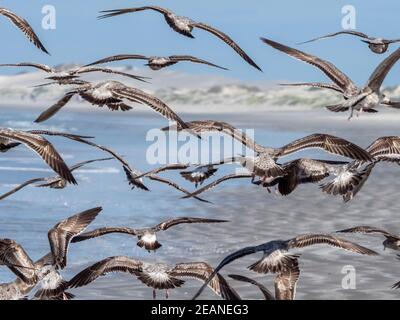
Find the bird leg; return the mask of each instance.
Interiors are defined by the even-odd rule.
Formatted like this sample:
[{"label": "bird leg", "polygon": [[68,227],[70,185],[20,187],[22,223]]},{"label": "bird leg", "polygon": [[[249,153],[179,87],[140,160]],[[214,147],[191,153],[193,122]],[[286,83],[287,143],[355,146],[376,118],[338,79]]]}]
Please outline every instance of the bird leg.
[{"label": "bird leg", "polygon": [[156,298],[156,291],[157,290],[153,289],[153,300],[157,299]]},{"label": "bird leg", "polygon": [[169,299],[169,289],[166,289],[166,299]]},{"label": "bird leg", "polygon": [[348,117],[348,121],[350,121],[353,116],[354,110],[354,108],[353,107],[349,108],[351,109],[350,116]]}]

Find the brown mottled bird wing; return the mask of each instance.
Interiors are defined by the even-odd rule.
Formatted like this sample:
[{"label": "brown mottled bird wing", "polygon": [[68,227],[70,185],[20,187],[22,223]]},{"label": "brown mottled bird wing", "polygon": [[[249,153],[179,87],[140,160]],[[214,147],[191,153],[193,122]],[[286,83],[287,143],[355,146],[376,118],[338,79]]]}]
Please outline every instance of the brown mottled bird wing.
[{"label": "brown mottled bird wing", "polygon": [[137,12],[147,10],[151,10],[159,12],[165,15],[166,15],[172,12],[164,8],[156,6],[145,6],[141,7],[131,8],[106,10],[100,11],[100,13],[106,13],[100,16],[97,18],[102,19],[111,17],[128,13]]},{"label": "brown mottled bird wing", "polygon": [[344,92],[342,88],[333,83],[332,84],[324,83],[311,82],[307,83],[306,82],[302,83],[281,83],[278,85],[283,86],[305,86],[319,88],[325,89],[329,89],[343,94]]},{"label": "brown mottled bird wing", "polygon": [[321,244],[325,244],[350,251],[361,254],[372,255],[379,255],[374,251],[369,249],[352,242],[327,234],[307,234],[303,235],[300,235],[288,241],[288,248],[302,248],[313,245]]},{"label": "brown mottled bird wing", "polygon": [[130,228],[124,227],[102,227],[104,228],[99,228],[94,230],[82,233],[72,238],[71,243],[81,242],[82,241],[102,236],[107,234],[114,233],[120,233],[133,235],[137,235],[137,234],[136,230]]},{"label": "brown mottled bird wing", "polygon": [[357,36],[359,37],[368,39],[369,37],[369,36],[363,33],[357,31],[351,30],[343,30],[345,31],[341,31],[333,33],[328,34],[324,36],[319,37],[303,42],[297,44],[304,44],[308,43],[322,39],[330,38],[335,36],[343,34],[347,34]]},{"label": "brown mottled bird wing", "polygon": [[184,198],[188,198],[196,196],[215,187],[219,184],[225,181],[233,179],[246,178],[250,178],[254,177],[250,174],[231,174],[220,178],[213,182],[183,197]]},{"label": "brown mottled bird wing", "polygon": [[87,164],[95,162],[105,161],[114,159],[113,157],[109,157],[107,158],[102,158],[89,160],[81,162],[80,162],[70,167],[71,172],[78,169]]},{"label": "brown mottled bird wing", "polygon": [[350,94],[351,93],[357,93],[359,88],[355,85],[349,77],[342,72],[335,66],[331,63],[327,61],[306,53],[273,41],[265,38],[261,38],[262,41],[267,44],[278,50],[283,52],[297,59],[314,66],[321,70],[322,72],[345,92]]},{"label": "brown mottled bird wing", "polygon": [[81,287],[87,285],[95,280],[99,277],[107,274],[113,272],[124,272],[136,275],[137,273],[141,272],[142,268],[142,262],[125,256],[115,256],[113,257],[109,257],[98,262],[80,272],[72,278],[69,282],[69,288],[74,288]]},{"label": "brown mottled bird wing", "polygon": [[140,101],[141,103],[145,104],[164,117],[169,120],[177,122],[182,128],[187,128],[186,124],[171,108],[162,101],[156,97],[146,93],[144,91],[134,88],[126,87],[123,89],[113,89],[112,92],[114,94],[119,98],[123,99],[122,98],[136,102],[136,101]]},{"label": "brown mottled bird wing", "polygon": [[337,231],[335,232],[342,233],[360,233],[373,234],[375,233],[384,235],[386,237],[390,238],[399,239],[400,241],[400,237],[392,234],[382,229],[370,226],[357,226],[355,227],[354,227]]},{"label": "brown mottled bird wing", "polygon": [[190,62],[203,64],[218,68],[225,70],[229,70],[228,69],[217,65],[210,62],[193,56],[187,55],[173,55],[168,57],[171,60],[175,62],[186,61],[190,61]]},{"label": "brown mottled bird wing", "polygon": [[298,260],[288,268],[277,274],[275,278],[274,284],[275,288],[275,296],[276,300],[294,300],[295,298],[297,283],[299,279],[300,275],[300,270],[298,264]]},{"label": "brown mottled bird wing", "polygon": [[148,60],[149,57],[143,55],[131,54],[122,54],[118,55],[115,55],[104,58],[88,64],[83,67],[86,67],[111,62],[124,60],[137,59],[144,60]]},{"label": "brown mottled bird wing", "polygon": [[72,216],[60,222],[51,229],[49,230],[48,235],[49,240],[52,254],[53,254],[54,260],[56,266],[62,269],[66,266],[67,258],[66,256],[67,254],[69,244],[72,238],[84,231],[85,228],[95,219],[98,214],[102,209],[101,207],[97,207],[82,212]]},{"label": "brown mottled bird wing", "polygon": [[26,283],[29,284],[33,284],[37,281],[37,277],[35,273],[35,267],[32,261],[24,249],[16,241],[9,239],[0,239],[0,263],[8,267],[9,269]]},{"label": "brown mottled bird wing", "polygon": [[263,294],[266,301],[267,300],[275,300],[275,299],[274,295],[270,292],[268,288],[267,288],[262,284],[253,279],[249,278],[245,276],[233,274],[230,274],[229,277],[235,280],[249,283],[258,287]]},{"label": "brown mottled bird wing", "polygon": [[237,53],[249,64],[260,71],[262,71],[260,67],[254,62],[238,44],[226,34],[219,30],[206,24],[202,23],[192,23],[191,25],[198,28],[206,31],[216,36],[223,41],[229,46]]},{"label": "brown mottled bird wing", "polygon": [[399,60],[400,56],[400,48],[399,48],[391,54],[383,61],[381,62],[371,75],[367,83],[368,87],[375,91],[379,91],[380,88],[384,80],[391,69],[398,60]]},{"label": "brown mottled bird wing", "polygon": [[177,218],[174,218],[163,222],[153,227],[154,230],[157,231],[166,230],[170,228],[175,225],[189,223],[187,224],[194,223],[214,223],[229,222],[226,220],[213,219],[205,218],[185,217],[181,217]]},{"label": "brown mottled bird wing", "polygon": [[48,54],[50,54],[49,53],[44,46],[37,35],[36,34],[33,29],[26,20],[20,17],[14,13],[9,10],[4,8],[0,8],[0,15],[2,15],[9,19],[10,21],[24,33],[30,42],[31,42],[38,48],[44,52]]},{"label": "brown mottled bird wing", "polygon": [[366,150],[368,152],[377,160],[390,161],[394,161],[394,159],[390,156],[394,154],[399,155],[400,159],[400,136],[389,136],[387,137],[381,137],[374,141]]},{"label": "brown mottled bird wing", "polygon": [[141,174],[136,178],[141,178],[150,175],[155,174],[166,171],[173,170],[179,170],[186,169],[191,165],[185,164],[175,163],[177,164],[169,164],[162,166],[159,167],[150,171]]},{"label": "brown mottled bird wing", "polygon": [[39,115],[34,121],[34,122],[39,123],[44,121],[47,120],[53,116],[63,108],[71,99],[77,93],[76,91],[72,91],[67,93],[58,101]]},{"label": "brown mottled bird wing", "polygon": [[38,134],[34,134],[27,132],[20,131],[8,129],[0,129],[0,137],[4,137],[14,141],[20,142],[38,154],[56,173],[70,183],[77,184],[75,179],[66,164],[52,144],[47,140]]},{"label": "brown mottled bird wing", "polygon": [[17,66],[26,67],[31,67],[44,71],[48,73],[52,73],[56,71],[52,68],[46,65],[37,63],[27,62],[21,62],[23,63],[9,64],[0,64],[0,67],[19,67]]},{"label": "brown mottled bird wing", "polygon": [[311,148],[315,148],[322,149],[330,153],[350,158],[357,160],[366,161],[372,161],[372,158],[369,153],[360,147],[344,139],[330,135],[324,134],[313,134],[294,141],[282,147],[277,155],[280,157],[302,150]]},{"label": "brown mottled bird wing", "polygon": [[[171,272],[171,275],[177,277],[183,277],[195,279],[204,282],[209,279],[214,270],[208,263],[202,262],[194,262],[192,263],[181,263],[177,264]],[[220,274],[216,274],[208,284],[208,287],[213,290],[216,294],[224,299],[229,300],[240,300],[240,297],[235,291]]]},{"label": "brown mottled bird wing", "polygon": [[25,188],[24,187],[37,182],[46,181],[46,178],[34,178],[36,179],[32,179],[28,180],[9,191],[0,196],[0,200],[2,200],[15,193],[23,188]]},{"label": "brown mottled bird wing", "polygon": [[[245,133],[226,122],[211,120],[199,120],[197,121],[186,122],[186,125],[194,132],[199,134],[205,132],[221,132],[227,134],[247,147],[256,151],[259,147],[252,138]],[[162,128],[161,131],[169,131],[176,130],[178,131],[185,130],[180,127],[177,128],[175,124],[171,126]]]},{"label": "brown mottled bird wing", "polygon": [[107,68],[95,67],[83,67],[73,72],[73,74],[78,74],[94,72],[99,72],[111,74],[115,74],[131,78],[139,81],[146,82],[148,82],[144,79],[150,79],[147,77],[143,77],[124,72],[111,69]]}]

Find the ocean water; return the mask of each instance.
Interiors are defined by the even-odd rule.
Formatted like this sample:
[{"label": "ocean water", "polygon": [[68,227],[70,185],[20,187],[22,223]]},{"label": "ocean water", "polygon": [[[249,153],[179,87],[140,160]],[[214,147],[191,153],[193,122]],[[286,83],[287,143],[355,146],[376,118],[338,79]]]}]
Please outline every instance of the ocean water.
[{"label": "ocean water", "polygon": [[[400,168],[393,164],[379,164],[358,196],[348,204],[342,203],[341,199],[322,194],[317,185],[301,185],[291,196],[283,197],[252,185],[246,180],[229,181],[201,196],[214,204],[201,203],[193,199],[179,199],[183,195],[174,189],[156,182],[145,181],[151,192],[130,189],[118,162],[112,160],[88,165],[74,174],[80,184],[62,190],[28,187],[0,202],[0,237],[16,239],[35,261],[50,250],[46,232],[60,220],[91,207],[102,206],[103,210],[88,229],[106,226],[146,227],[175,216],[189,216],[225,219],[231,222],[222,224],[180,225],[158,235],[163,246],[155,253],[148,253],[136,246],[136,238],[125,235],[109,235],[70,246],[67,268],[61,274],[68,280],[82,269],[103,258],[115,255],[127,255],[150,262],[163,262],[173,265],[180,262],[206,261],[214,266],[226,255],[242,247],[278,239],[288,239],[305,232],[332,232],[339,229],[365,224],[385,228],[395,233],[400,231],[398,191],[400,184]],[[301,277],[298,284],[297,299],[399,299],[400,292],[390,288],[392,284],[400,280],[400,261],[396,261],[396,252],[383,249],[381,236],[349,235],[345,237],[379,252],[379,257],[362,256],[325,246],[316,246],[300,250]],[[44,128],[96,136],[95,142],[109,146],[124,156],[135,167],[143,171],[155,167],[146,161],[146,152],[151,143],[145,139],[149,129],[163,127],[169,123],[154,113],[133,111],[128,113],[96,112],[88,106],[86,110],[64,110],[43,125],[31,123],[41,111],[34,108],[15,108],[1,107],[0,123],[2,127],[12,127],[18,129]],[[367,116],[348,122],[345,116],[316,111],[262,112],[250,114],[206,114],[200,115],[180,114],[184,120],[213,119],[227,121],[240,128],[254,129],[257,142],[267,145],[279,146],[310,133],[323,132],[339,135],[366,148],[378,136],[399,134],[398,118],[385,114],[374,117]],[[82,288],[70,290],[79,299],[152,299],[152,290],[128,274],[109,274]],[[40,159],[24,147],[19,147],[0,155],[0,192],[4,193],[13,186],[31,178],[54,175]],[[69,165],[86,160],[108,156],[98,150],[59,137],[49,137]],[[222,274],[240,273],[255,278],[273,290],[273,276],[254,274],[245,268],[261,256],[253,255],[237,261],[224,269]],[[195,280],[188,280],[183,287],[172,291],[171,299],[190,299],[201,283]],[[260,299],[261,295],[256,288],[233,280],[228,280],[244,299]],[[356,288],[343,289],[342,282],[346,265],[356,269]],[[193,186],[183,180],[176,171],[162,175],[193,191]],[[0,270],[0,282],[7,282],[16,278],[3,266]],[[335,158],[315,151],[297,155],[320,158]],[[216,178],[234,170],[235,166],[227,166],[218,171]],[[218,298],[210,290],[206,290],[201,298]],[[210,148],[208,153],[219,156],[219,149]],[[164,292],[158,291],[158,298],[164,299]]]}]

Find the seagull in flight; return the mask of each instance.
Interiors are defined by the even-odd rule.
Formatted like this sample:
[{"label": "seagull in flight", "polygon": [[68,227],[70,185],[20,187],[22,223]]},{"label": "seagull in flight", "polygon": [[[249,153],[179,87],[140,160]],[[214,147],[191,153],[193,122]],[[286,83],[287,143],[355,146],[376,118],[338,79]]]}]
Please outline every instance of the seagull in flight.
[{"label": "seagull in flight", "polygon": [[229,70],[225,68],[212,63],[205,60],[188,55],[175,55],[166,57],[154,56],[148,56],[133,54],[123,54],[119,55],[115,55],[107,57],[86,65],[83,67],[87,67],[116,61],[127,60],[145,60],[149,61],[144,65],[155,71],[177,64],[179,62],[190,62],[194,63],[203,64],[225,70]]},{"label": "seagull in flight", "polygon": [[344,34],[347,35],[351,35],[356,36],[362,38],[361,41],[368,44],[369,49],[373,52],[379,54],[385,53],[387,51],[390,44],[400,42],[400,39],[389,40],[379,37],[371,37],[364,33],[353,30],[345,30],[337,32],[328,34],[324,36],[318,37],[298,44],[304,44],[316,41],[321,39],[325,39],[333,37]]},{"label": "seagull in flight", "polygon": [[206,24],[193,21],[192,19],[174,14],[173,12],[167,9],[157,6],[145,6],[143,7],[121,9],[107,10],[99,12],[104,14],[97,18],[102,19],[129,13],[142,11],[146,10],[150,10],[162,13],[168,25],[175,31],[185,36],[190,38],[194,38],[192,32],[194,28],[198,28],[208,32],[219,38],[234,50],[238,54],[249,64],[258,70],[262,71],[260,67],[246,54],[244,50],[240,48],[238,44],[226,34],[221,31]]},{"label": "seagull in flight", "polygon": [[[67,181],[63,178],[61,176],[57,175],[58,176],[46,177],[34,178],[26,181],[0,196],[0,200],[2,200],[17,192],[27,186],[35,183],[42,182],[44,183],[34,185],[37,187],[48,187],[54,189],[64,189],[67,185]],[[110,157],[110,158],[95,159],[81,162],[69,167],[70,171],[72,172],[78,169],[87,164],[99,161],[104,161],[114,159]]]},{"label": "seagull in flight", "polygon": [[291,269],[298,264],[299,255],[290,254],[290,250],[321,244],[330,246],[350,251],[356,253],[366,255],[379,255],[376,252],[367,248],[354,243],[329,234],[303,234],[287,240],[274,240],[255,246],[246,247],[235,252],[224,258],[201,288],[198,291],[192,299],[196,299],[202,292],[207,285],[222,268],[236,260],[255,253],[263,252],[263,258],[249,266],[249,269],[259,273],[267,274],[268,273],[284,273]]},{"label": "seagull in flight", "polygon": [[[246,156],[236,156],[228,158],[212,164],[207,164],[213,166],[229,163],[237,162],[249,170],[253,177],[258,176],[265,180],[271,178],[281,177],[285,175],[285,171],[276,161],[282,157],[304,150],[312,148],[320,149],[332,154],[343,156],[364,162],[372,162],[372,157],[364,149],[344,139],[332,135],[317,133],[296,140],[288,144],[278,148],[263,146],[257,143],[250,137],[233,126],[229,123],[211,120],[187,122],[185,126],[195,133],[200,134],[204,132],[208,132],[223,133],[229,135],[233,138],[254,151],[256,155],[254,157]],[[179,126],[171,126],[163,128],[162,131],[176,130],[180,131],[188,129]]]},{"label": "seagull in flight", "polygon": [[[102,260],[83,270],[71,279],[68,283],[68,288],[76,288],[88,285],[99,277],[104,276],[112,272],[122,272],[131,274],[137,277],[137,279],[147,286],[153,288],[153,299],[156,299],[156,290],[166,290],[166,298],[169,299],[169,290],[181,287],[185,282],[182,278],[196,279],[202,282],[206,281],[213,272],[212,266],[205,262],[197,262],[179,263],[174,266],[170,266],[162,263],[150,263],[141,261],[137,259],[125,256],[113,256]],[[217,274],[212,281],[208,282],[208,287],[216,294],[226,300],[233,300],[240,299],[237,293],[230,287],[228,283],[221,275]]]},{"label": "seagull in flight", "polygon": [[149,251],[155,251],[162,246],[157,240],[157,233],[161,231],[165,231],[174,226],[181,224],[204,223],[216,223],[229,222],[226,220],[210,219],[206,218],[184,217],[180,217],[167,220],[158,224],[153,227],[147,228],[134,229],[126,227],[105,227],[86,232],[81,234],[73,239],[72,242],[79,242],[112,233],[120,233],[127,234],[138,237],[137,247],[138,246],[145,249]]},{"label": "seagull in flight", "polygon": [[[99,72],[111,74],[115,74],[131,78],[143,82],[148,82],[144,79],[150,79],[148,78],[135,75],[107,68],[97,67],[90,67],[86,66],[80,67],[66,71],[57,69],[44,64],[29,62],[24,62],[20,63],[14,63],[0,64],[0,67],[29,67],[37,69],[45,72],[52,75],[45,79],[53,80],[60,84],[69,84],[68,80],[73,80],[79,78],[81,74],[96,72]],[[43,86],[42,84],[38,86]]]},{"label": "seagull in flight", "polygon": [[58,101],[53,105],[39,115],[35,122],[39,123],[49,119],[58,112],[71,100],[73,96],[77,95],[88,102],[99,107],[107,106],[110,110],[114,111],[119,110],[124,112],[133,108],[124,102],[126,100],[134,103],[145,104],[165,118],[169,120],[178,122],[180,126],[186,127],[185,122],[166,104],[158,98],[139,89],[127,86],[120,82],[116,81],[104,81],[106,82],[94,83],[87,82],[80,85],[68,92]]},{"label": "seagull in flight", "polygon": [[391,100],[381,92],[381,87],[388,73],[400,58],[400,48],[395,51],[389,56],[381,62],[371,75],[366,84],[362,87],[358,87],[350,78],[331,63],[314,56],[273,41],[265,38],[261,38],[262,41],[276,49],[304,62],[312,65],[322,71],[334,83],[304,83],[282,84],[289,86],[305,86],[314,87],[332,90],[341,93],[346,101],[337,105],[328,106],[327,109],[333,112],[345,112],[350,110],[349,120],[353,117],[354,110],[361,112],[375,113],[378,112],[375,108],[382,104],[388,107],[400,109],[400,102],[395,102]]},{"label": "seagull in flight", "polygon": [[5,8],[0,8],[0,15],[5,17],[10,20],[13,25],[14,25],[24,33],[28,40],[34,44],[37,48],[41,50],[47,54],[49,54],[49,53],[44,46],[32,28],[26,20],[9,10]]}]

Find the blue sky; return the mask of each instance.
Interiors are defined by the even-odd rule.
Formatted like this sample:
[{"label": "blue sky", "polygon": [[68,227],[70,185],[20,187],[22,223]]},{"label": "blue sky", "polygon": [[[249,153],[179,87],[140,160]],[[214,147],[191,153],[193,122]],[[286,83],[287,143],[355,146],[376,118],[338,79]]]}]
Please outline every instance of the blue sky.
[{"label": "blue sky", "polygon": [[[259,37],[264,36],[291,46],[298,42],[341,29],[342,7],[349,4],[355,6],[357,15],[357,29],[373,36],[383,36],[387,38],[400,38],[400,32],[397,26],[400,4],[398,0],[379,1],[351,0],[326,1],[314,0],[302,1],[282,0],[278,1],[262,0],[249,0],[245,1],[221,0],[184,1],[180,0],[147,1],[109,0],[30,0],[2,0],[1,5],[26,18],[37,32],[51,54],[50,58],[37,50],[24,39],[20,33],[1,17],[1,39],[3,44],[0,54],[0,63],[30,61],[40,62],[52,65],[67,62],[87,63],[91,61],[108,55],[126,53],[137,53],[151,55],[191,54],[232,69],[225,75],[235,78],[270,81],[288,80],[314,81],[326,79],[312,67],[295,60],[261,43]],[[364,83],[377,65],[386,55],[374,55],[357,38],[342,36],[336,38],[299,46],[301,50],[315,54],[334,63],[360,85]],[[140,6],[150,4],[163,6],[195,20],[210,24],[229,34],[263,69],[264,73],[259,72],[248,65],[232,50],[218,39],[202,30],[194,30],[195,39],[189,39],[174,32],[168,26],[161,15],[155,12],[147,11],[98,21],[96,17],[99,10]],[[57,30],[45,30],[41,29],[42,7],[49,4],[55,6],[57,14]],[[173,69],[194,74],[221,74],[221,70],[215,70],[198,65],[180,64]],[[390,85],[400,83],[400,64],[392,70],[384,84]],[[137,61],[131,63],[139,66],[141,62]],[[3,74],[11,71],[2,70]]]}]

